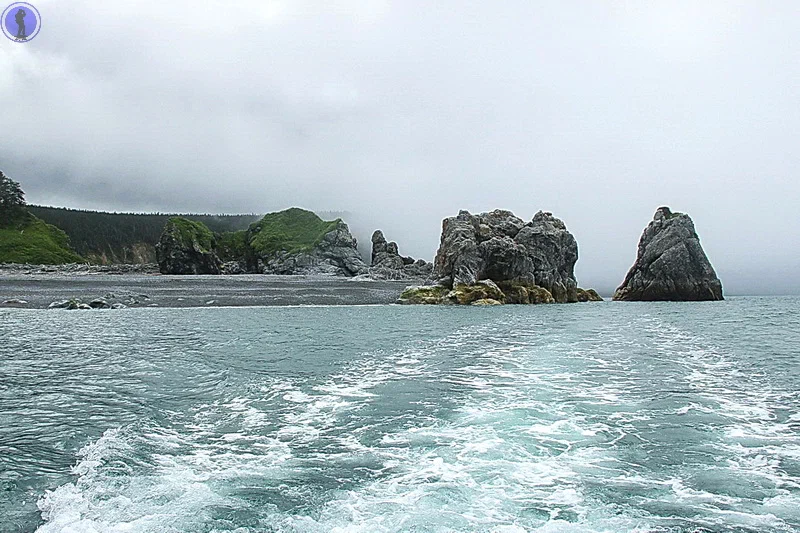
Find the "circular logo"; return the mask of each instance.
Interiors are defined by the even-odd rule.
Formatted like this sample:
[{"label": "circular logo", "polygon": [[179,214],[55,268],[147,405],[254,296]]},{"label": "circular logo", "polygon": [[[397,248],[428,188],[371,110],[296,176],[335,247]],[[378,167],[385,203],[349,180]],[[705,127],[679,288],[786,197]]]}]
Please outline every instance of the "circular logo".
[{"label": "circular logo", "polygon": [[41,26],[41,17],[37,9],[32,5],[26,2],[15,2],[7,7],[3,12],[0,21],[4,35],[13,41],[18,42],[26,42],[31,40],[39,33]]}]

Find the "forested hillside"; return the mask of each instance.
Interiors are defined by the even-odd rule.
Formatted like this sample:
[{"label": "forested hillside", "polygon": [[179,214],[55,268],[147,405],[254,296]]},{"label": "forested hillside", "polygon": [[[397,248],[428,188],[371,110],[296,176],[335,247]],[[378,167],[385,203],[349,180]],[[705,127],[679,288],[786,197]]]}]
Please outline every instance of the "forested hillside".
[{"label": "forested hillside", "polygon": [[[69,236],[71,245],[78,254],[97,264],[128,263],[156,263],[155,246],[167,222],[175,214],[146,214],[112,213],[38,206],[28,206],[28,211],[44,221],[61,229]],[[220,233],[247,229],[249,225],[259,219],[259,215],[204,215],[179,215],[188,219],[201,222],[214,232]]]}]

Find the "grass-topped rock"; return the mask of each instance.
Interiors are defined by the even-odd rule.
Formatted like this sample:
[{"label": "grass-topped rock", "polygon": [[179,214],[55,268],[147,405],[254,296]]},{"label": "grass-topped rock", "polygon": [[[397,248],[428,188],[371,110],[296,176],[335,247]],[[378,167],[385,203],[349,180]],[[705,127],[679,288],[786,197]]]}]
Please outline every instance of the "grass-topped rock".
[{"label": "grass-topped rock", "polygon": [[251,225],[247,233],[247,241],[254,254],[259,272],[274,274],[323,274],[353,276],[366,273],[368,268],[358,251],[356,239],[351,234],[347,225],[340,219],[325,222],[313,212],[298,208],[291,208],[280,212],[268,214],[259,221]]},{"label": "grass-topped rock", "polygon": [[300,208],[291,208],[286,210],[265,215],[261,220],[251,225],[249,232],[249,243],[257,255],[264,256],[280,252],[294,253],[305,252],[310,252],[321,243],[326,234],[335,230],[342,221],[338,219],[331,221],[324,221],[314,213]]},{"label": "grass-topped rock", "polygon": [[268,214],[245,230],[213,234],[204,224],[179,217],[169,219],[156,250],[161,272],[171,274],[263,273],[268,274],[324,274],[350,276],[366,273],[368,269],[357,250],[357,244],[343,220],[324,221],[313,212],[296,208]]},{"label": "grass-topped rock", "polygon": [[165,274],[220,274],[221,262],[216,253],[216,239],[214,235],[204,224],[179,217],[172,217],[167,223],[156,247],[156,252],[160,271]]}]

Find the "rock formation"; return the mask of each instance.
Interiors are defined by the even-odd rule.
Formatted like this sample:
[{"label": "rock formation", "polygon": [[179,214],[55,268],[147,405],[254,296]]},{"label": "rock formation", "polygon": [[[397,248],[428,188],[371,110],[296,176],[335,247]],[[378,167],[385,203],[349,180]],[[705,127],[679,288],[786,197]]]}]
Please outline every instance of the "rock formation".
[{"label": "rock formation", "polygon": [[599,295],[595,289],[587,289],[577,288],[577,297],[579,302],[604,301],[602,297]]},{"label": "rock formation", "polygon": [[160,272],[166,274],[220,274],[221,261],[215,252],[216,242],[214,236],[205,225],[179,217],[174,217],[168,221],[156,247],[157,258]]},{"label": "rock formation", "polygon": [[257,271],[266,274],[317,274],[338,275],[350,277],[367,273],[368,269],[357,249],[357,242],[350,232],[348,226],[342,220],[324,221],[312,212],[296,208],[292,208],[284,211],[267,215],[260,221],[252,225],[247,234],[247,243],[252,249],[257,262]]},{"label": "rock formation", "polygon": [[372,244],[371,263],[369,271],[369,276],[374,279],[400,280],[405,279],[426,279],[430,277],[434,265],[421,259],[416,260],[410,257],[401,256],[396,242],[387,242],[382,230],[376,230],[373,234],[371,240]]},{"label": "rock formation", "polygon": [[398,303],[452,304],[486,304],[509,303],[517,304],[558,303],[602,300],[594,290],[578,289],[574,274],[574,266],[578,257],[577,243],[562,221],[549,213],[540,211],[527,223],[507,211],[497,210],[472,216],[467,210],[443,221],[441,243],[435,259],[433,275],[439,285],[410,287],[401,295]]},{"label": "rock formation", "polygon": [[312,212],[297,208],[293,208],[268,214],[245,230],[213,234],[204,224],[177,217],[169,221],[156,248],[160,271],[166,274],[233,274],[256,273],[293,275],[300,274],[320,274],[354,276],[368,273],[368,268],[359,254],[356,242],[343,220],[324,221]]},{"label": "rock formation", "polygon": [[577,285],[574,274],[574,266],[578,258],[577,243],[563,222],[549,213],[540,211],[527,223],[506,210],[496,210],[489,213],[474,215],[462,210],[458,216],[444,219],[440,246],[435,259],[433,276],[446,286],[471,285],[480,280],[490,279],[496,282],[515,282],[539,286],[550,292],[554,300],[560,303],[577,301]]},{"label": "rock formation", "polygon": [[258,271],[265,274],[304,275],[337,275],[350,277],[366,273],[367,267],[358,252],[356,239],[351,235],[346,224],[340,221],[334,229],[324,235],[320,242],[308,250],[296,251],[281,250],[272,252],[257,254],[258,260]]},{"label": "rock formation", "polygon": [[722,300],[723,296],[721,283],[701,246],[691,218],[686,214],[674,213],[667,207],[659,207],[656,212],[654,218],[645,229],[639,242],[636,261],[627,274],[624,281],[614,294],[613,300],[640,301],[662,301],[666,300],[683,301]]}]

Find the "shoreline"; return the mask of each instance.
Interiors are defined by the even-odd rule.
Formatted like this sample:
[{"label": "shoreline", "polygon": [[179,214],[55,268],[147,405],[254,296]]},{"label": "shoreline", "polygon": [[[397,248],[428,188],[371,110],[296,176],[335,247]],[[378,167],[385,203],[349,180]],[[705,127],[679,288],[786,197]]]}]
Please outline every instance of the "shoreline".
[{"label": "shoreline", "polygon": [[31,269],[27,271],[0,268],[0,308],[44,309],[63,306],[71,300],[87,305],[96,303],[98,309],[112,306],[136,308],[155,307],[173,308],[329,305],[362,305],[395,303],[400,294],[407,286],[415,284],[415,280],[395,281],[359,280],[329,276],[287,276],[260,274],[216,275],[163,275],[158,273],[77,271]]}]

